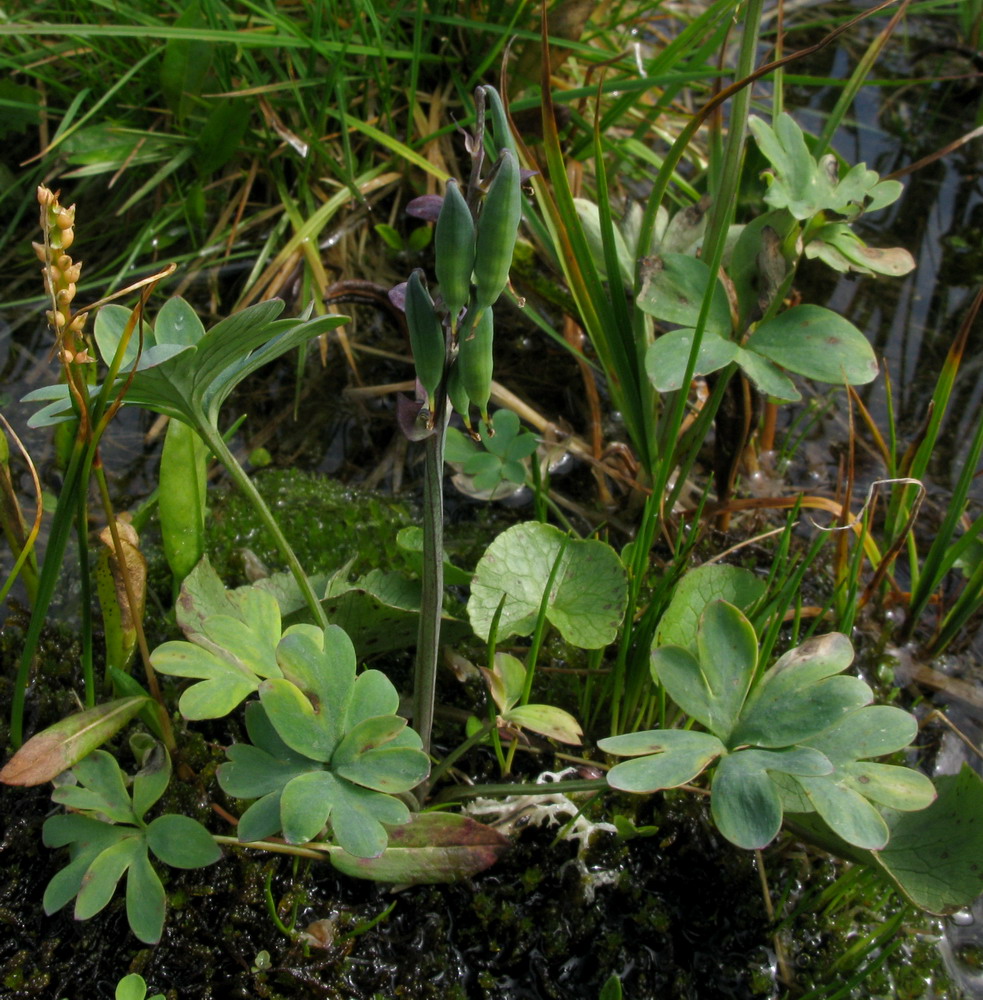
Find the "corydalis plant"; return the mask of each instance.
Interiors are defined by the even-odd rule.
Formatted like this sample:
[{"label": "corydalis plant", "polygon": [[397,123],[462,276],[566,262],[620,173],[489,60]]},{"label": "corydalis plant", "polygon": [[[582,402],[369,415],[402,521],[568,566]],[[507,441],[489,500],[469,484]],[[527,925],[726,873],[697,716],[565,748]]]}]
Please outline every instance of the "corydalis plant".
[{"label": "corydalis plant", "polygon": [[228,749],[229,762],[218,769],[219,784],[231,796],[257,800],[244,812],[237,830],[241,841],[256,841],[281,832],[289,844],[303,844],[317,837],[329,823],[335,842],[355,857],[379,857],[389,843],[385,826],[403,825],[411,818],[408,808],[396,795],[412,789],[429,774],[429,758],[422,752],[420,737],[396,714],[400,698],[390,681],[379,671],[367,670],[356,676],[355,651],[345,632],[335,625],[323,630],[303,625],[293,627],[277,646],[276,655],[283,676],[266,678],[259,686],[259,702],[247,705],[246,720],[250,743],[235,744]]},{"label": "corydalis plant", "polygon": [[[638,246],[638,211],[629,212],[621,229],[612,230],[620,280],[631,288],[636,260],[644,258],[643,281],[636,303],[644,313],[676,328],[664,333],[648,348],[645,363],[649,378],[660,393],[682,388],[706,295],[711,298],[692,375],[706,375],[735,362],[760,392],[777,400],[796,401],[801,397],[786,371],[833,384],[865,384],[878,374],[874,353],[861,331],[834,311],[808,303],[781,310],[800,256],[820,259],[836,271],[903,276],[916,265],[907,250],[869,248],[850,226],[862,213],[887,207],[901,195],[902,187],[898,181],[884,180],[862,163],[850,168],[841,179],[835,155],[814,158],[798,125],[784,112],[771,127],[752,115],[748,125],[771,167],[765,173],[765,202],[773,209],[749,223],[730,227],[724,261],[726,280],[712,283],[708,265],[698,257],[706,224],[703,206],[690,206],[669,219],[661,206],[650,246]],[[576,204],[591,250],[598,262],[604,258],[598,207],[582,199]]]},{"label": "corydalis plant", "polygon": [[[237,385],[265,364],[318,335],[347,322],[347,317],[330,316],[277,319],[285,304],[277,299],[253,305],[206,330],[190,305],[181,298],[172,298],[162,307],[153,325],[141,323],[139,338],[135,338],[129,310],[108,304],[99,311],[94,332],[102,359],[111,365],[114,392],[125,393],[125,401],[171,417],[189,426],[224,465],[243,493],[247,496],[274,539],[297,582],[314,619],[324,626],[328,623],[303,570],[274,517],[225,442],[219,426],[220,409]],[[29,393],[24,400],[47,402],[30,420],[30,426],[44,427],[71,419],[72,413],[66,385],[52,385]],[[102,390],[92,386],[89,390],[94,396]]]},{"label": "corydalis plant", "polygon": [[222,853],[208,832],[198,821],[184,815],[164,814],[147,823],[144,816],[163,794],[171,775],[170,757],[159,744],[152,744],[143,755],[143,768],[133,777],[130,791],[115,758],[99,749],[78,763],[52,793],[52,799],[74,810],[70,813],[55,815],[44,821],[43,838],[46,847],[69,846],[71,862],[51,879],[42,898],[46,914],[54,913],[75,898],[75,919],[86,919],[101,911],[110,901],[121,878],[126,875],[126,913],[131,929],[144,943],[153,944],[161,938],[166,906],[164,887],[150,859],[150,853],[165,864],[180,868],[204,867],[218,860]]},{"label": "corydalis plant", "polygon": [[640,732],[601,740],[598,746],[609,753],[636,758],[616,765],[608,774],[609,785],[623,791],[649,793],[686,784],[712,766],[711,807],[714,822],[725,837],[742,848],[762,848],[777,835],[785,812],[816,812],[845,842],[875,851],[886,845],[890,833],[879,807],[911,812],[929,806],[936,794],[928,777],[908,768],[868,761],[908,746],[918,730],[915,717],[895,707],[870,705],[874,694],[864,681],[842,673],[853,660],[852,645],[839,632],[812,639],[783,655],[769,671],[757,676],[758,647],[754,629],[739,609],[723,601],[714,601],[702,612],[694,651],[670,644],[652,650],[652,673],[677,705],[708,732],[675,729]]},{"label": "corydalis plant", "polygon": [[157,648],[152,659],[157,672],[196,679],[180,698],[181,713],[188,719],[218,718],[232,712],[247,696],[257,693],[259,700],[246,706],[246,725],[251,743],[234,744],[228,751],[229,762],[218,769],[219,784],[230,796],[255,800],[242,817],[237,830],[241,841],[257,841],[281,832],[289,844],[303,844],[317,837],[329,822],[336,842],[351,854],[365,858],[379,856],[388,844],[385,826],[405,824],[411,816],[405,804],[395,796],[416,787],[429,773],[429,762],[417,734],[397,714],[400,698],[390,681],[380,671],[366,670],[356,675],[356,653],[349,637],[339,626],[294,625],[282,632],[278,601],[266,591],[248,590],[222,594],[221,611],[197,615],[181,610],[182,624],[192,641],[170,641]]}]

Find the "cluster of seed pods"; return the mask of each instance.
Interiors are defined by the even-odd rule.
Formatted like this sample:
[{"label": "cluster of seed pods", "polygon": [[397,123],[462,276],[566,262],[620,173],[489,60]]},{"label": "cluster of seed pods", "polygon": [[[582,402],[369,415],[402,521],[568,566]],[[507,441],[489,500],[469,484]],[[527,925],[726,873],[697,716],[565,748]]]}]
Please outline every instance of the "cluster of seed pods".
[{"label": "cluster of seed pods", "polygon": [[437,391],[444,385],[448,399],[470,429],[470,408],[473,403],[487,423],[493,371],[494,318],[492,308],[507,285],[521,214],[521,170],[500,97],[492,87],[483,87],[490,108],[498,157],[482,196],[469,206],[456,180],[448,181],[436,224],[434,240],[436,276],[440,295],[437,304],[427,289],[421,268],[414,271],[406,285],[405,310],[417,377],[424,390],[431,414],[435,412]]}]

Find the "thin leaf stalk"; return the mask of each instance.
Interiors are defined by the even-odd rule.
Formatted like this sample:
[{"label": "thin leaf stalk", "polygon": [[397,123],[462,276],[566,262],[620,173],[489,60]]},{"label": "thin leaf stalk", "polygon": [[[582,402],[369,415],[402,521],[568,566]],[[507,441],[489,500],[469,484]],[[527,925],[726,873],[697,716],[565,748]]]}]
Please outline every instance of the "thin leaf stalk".
[{"label": "thin leaf stalk", "polygon": [[551,567],[540,603],[532,639],[526,661],[526,672],[519,704],[524,705],[528,704],[531,693],[532,685],[539,654],[545,635],[547,624],[547,611],[552,599],[554,586],[560,569],[569,539],[566,535],[562,541],[559,549]]},{"label": "thin leaf stalk", "polygon": [[236,485],[244,494],[271,535],[276,546],[294,578],[315,622],[323,629],[329,626],[329,620],[296,554],[283,533],[270,509],[249,477],[225,442],[220,431],[202,416],[193,425],[212,452],[225,468]]}]

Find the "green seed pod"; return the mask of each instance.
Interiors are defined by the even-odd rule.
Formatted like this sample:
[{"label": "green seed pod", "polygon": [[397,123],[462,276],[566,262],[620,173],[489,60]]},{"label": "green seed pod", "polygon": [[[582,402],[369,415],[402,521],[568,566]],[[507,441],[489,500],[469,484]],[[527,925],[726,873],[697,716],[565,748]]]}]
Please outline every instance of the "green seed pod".
[{"label": "green seed pod", "polygon": [[165,556],[174,578],[174,590],[176,595],[181,583],[200,560],[204,551],[207,517],[206,498],[208,449],[195,430],[183,422],[172,418],[167,427],[161,456],[159,473],[158,511]]},{"label": "green seed pod", "polygon": [[499,297],[507,283],[521,216],[521,194],[520,171],[517,159],[509,150],[503,149],[479,215],[476,230],[476,247],[474,273],[475,285],[475,305],[477,309],[489,308]]},{"label": "green seed pod", "polygon": [[470,400],[464,385],[462,370],[459,357],[457,362],[453,364],[448,375],[447,384],[447,396],[454,410],[462,416],[468,431],[472,428],[469,411]]},{"label": "green seed pod", "polygon": [[446,349],[443,329],[435,311],[433,300],[423,284],[421,269],[415,269],[407,282],[405,298],[405,312],[417,377],[427,395],[429,410],[434,411],[434,396],[443,375]]},{"label": "green seed pod", "polygon": [[479,408],[483,420],[488,423],[488,403],[490,398],[493,370],[493,350],[494,316],[491,308],[486,308],[479,315],[469,335],[460,339],[457,366],[461,371],[462,382],[470,400]]},{"label": "green seed pod", "polygon": [[475,256],[475,225],[470,211],[456,180],[450,179],[447,183],[444,199],[435,227],[435,270],[442,297],[451,319],[452,329],[456,329],[457,318],[469,299]]},{"label": "green seed pod", "polygon": [[496,89],[488,84],[482,87],[488,101],[488,110],[492,120],[495,146],[497,152],[507,149],[515,156],[518,163],[518,153],[516,144],[510,128],[502,100]]}]

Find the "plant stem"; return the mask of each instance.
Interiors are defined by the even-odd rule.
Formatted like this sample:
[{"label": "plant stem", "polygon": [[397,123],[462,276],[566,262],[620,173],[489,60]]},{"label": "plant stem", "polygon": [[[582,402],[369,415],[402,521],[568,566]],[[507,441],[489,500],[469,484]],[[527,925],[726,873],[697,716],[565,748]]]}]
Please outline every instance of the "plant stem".
[{"label": "plant stem", "polygon": [[429,784],[433,785],[451,768],[456,761],[491,732],[495,726],[496,720],[494,715],[486,721],[473,734],[460,744],[437,765],[433,769],[428,780]]},{"label": "plant stem", "polygon": [[413,726],[421,738],[423,751],[429,755],[433,719],[443,593],[443,466],[447,421],[447,408],[438,392],[434,433],[426,439],[424,495],[422,589],[413,699]]},{"label": "plant stem", "polygon": [[196,429],[213,453],[222,463],[237,486],[247,498],[272,536],[277,547],[292,573],[316,623],[323,629],[329,626],[329,621],[298,558],[280,528],[274,516],[251,480],[226,444],[219,430],[207,420],[201,419],[196,423]]},{"label": "plant stem", "polygon": [[10,737],[12,746],[17,750],[23,742],[23,718],[27,688],[29,684],[31,668],[38,646],[46,615],[60,577],[64,555],[75,519],[77,507],[77,491],[82,488],[84,459],[86,448],[85,442],[77,436],[63,479],[62,489],[55,509],[38,583],[38,588],[14,686],[11,706]]},{"label": "plant stem", "polygon": [[502,783],[464,786],[460,785],[446,788],[432,800],[434,805],[468,798],[483,797],[502,797],[528,795],[533,796],[540,795],[578,793],[603,791],[609,787],[605,779],[584,779],[537,783]]}]

